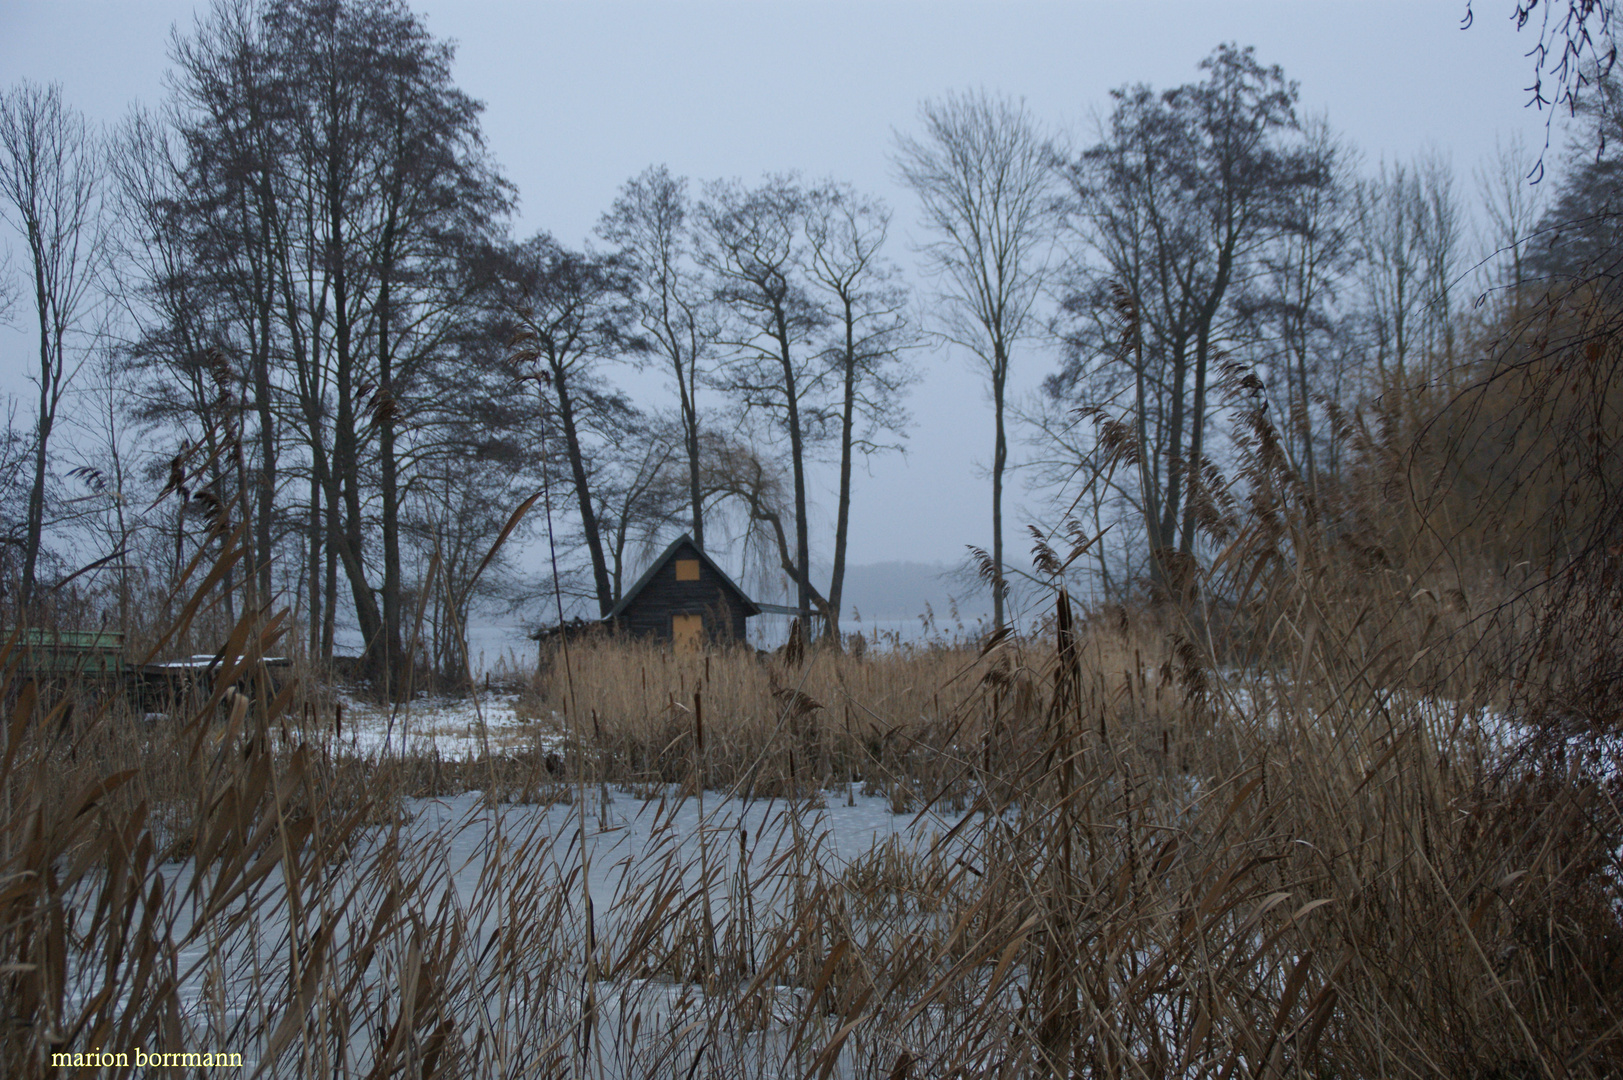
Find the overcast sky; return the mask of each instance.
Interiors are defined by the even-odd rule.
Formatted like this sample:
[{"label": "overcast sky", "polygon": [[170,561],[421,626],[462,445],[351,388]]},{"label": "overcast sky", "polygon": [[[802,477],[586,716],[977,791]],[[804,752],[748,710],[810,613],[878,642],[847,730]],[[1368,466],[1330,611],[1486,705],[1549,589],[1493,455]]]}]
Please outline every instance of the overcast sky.
[{"label": "overcast sky", "polygon": [[[1025,98],[1032,110],[1080,145],[1111,89],[1135,81],[1162,88],[1197,79],[1197,63],[1221,41],[1248,44],[1299,82],[1304,111],[1324,114],[1371,162],[1409,158],[1430,147],[1453,159],[1464,191],[1474,192],[1471,171],[1502,138],[1520,132],[1534,148],[1544,140],[1544,115],[1526,108],[1533,31],[1517,34],[1509,21],[1511,0],[1476,0],[1474,26],[1460,29],[1465,0],[1381,2],[974,3],[918,2],[495,2],[433,0],[415,4],[434,34],[458,42],[457,81],[487,106],[483,124],[492,152],[521,193],[519,234],[547,229],[568,244],[582,244],[624,180],[655,162],[697,179],[790,170],[845,180],[890,202],[897,212],[891,255],[910,268],[913,206],[891,177],[892,130],[912,128],[919,101],[953,89],[981,87]],[[980,379],[963,358],[937,353],[918,358],[925,377],[910,402],[915,421],[907,456],[875,460],[854,495],[851,561],[958,561],[966,544],[988,545],[991,411]],[[114,122],[135,102],[161,101],[170,27],[190,28],[194,4],[187,0],[0,0],[0,84],[23,78],[61,83],[67,99],[97,119]],[[1030,348],[1015,358],[1019,388],[1029,389],[1055,365],[1055,357]],[[0,370],[21,371],[28,338],[0,332]],[[832,475],[820,496],[831,519]],[[13,373],[9,389],[22,397],[28,388]]]}]

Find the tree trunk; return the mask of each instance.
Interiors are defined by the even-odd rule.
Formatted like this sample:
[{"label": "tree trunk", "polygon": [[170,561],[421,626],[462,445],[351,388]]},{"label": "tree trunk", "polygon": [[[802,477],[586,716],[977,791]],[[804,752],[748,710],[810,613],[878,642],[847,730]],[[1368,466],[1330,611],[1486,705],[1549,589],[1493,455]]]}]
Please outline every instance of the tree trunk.
[{"label": "tree trunk", "polygon": [[1183,458],[1183,436],[1186,407],[1184,398],[1188,375],[1187,339],[1180,339],[1174,346],[1172,361],[1174,373],[1170,427],[1166,448],[1168,469],[1166,493],[1156,534],[1151,537],[1152,557],[1158,565],[1159,580],[1166,584],[1166,567],[1159,565],[1161,557],[1158,553],[1172,547],[1178,523],[1182,497],[1182,482],[1186,468]]},{"label": "tree trunk", "polygon": [[338,509],[335,489],[324,493],[326,501],[325,522],[326,531],[324,579],[324,613],[321,642],[321,658],[330,662],[334,656],[338,585],[338,563],[337,546],[334,539],[338,531]]},{"label": "tree trunk", "polygon": [[[385,656],[381,622],[373,592],[367,583],[361,553],[363,549],[362,519],[359,492],[357,434],[353,382],[353,358],[347,281],[340,256],[333,259],[335,378],[338,400],[334,428],[332,471],[327,483],[336,488],[331,500],[342,512],[341,527],[333,530],[330,536],[349,582],[359,628],[363,639],[368,673],[375,678],[385,678]],[[334,198],[328,250],[336,254],[343,251],[341,216]]]},{"label": "tree trunk", "polygon": [[[1141,505],[1147,540],[1151,548],[1150,567],[1153,583],[1165,583],[1159,559],[1155,555],[1157,535],[1157,516],[1160,497],[1160,488],[1157,471],[1157,456],[1150,445],[1147,421],[1149,407],[1143,353],[1142,305],[1134,295],[1135,315],[1133,324],[1135,368],[1135,421]],[[1103,554],[1103,544],[1098,548]]]},{"label": "tree trunk", "polygon": [[797,581],[797,617],[803,641],[811,641],[811,598],[809,572],[809,536],[807,518],[807,495],[804,456],[804,443],[799,411],[798,389],[792,357],[788,328],[781,307],[777,315],[776,336],[780,351],[779,357],[783,373],[786,405],[786,418],[790,442],[794,489]]},{"label": "tree trunk", "polygon": [[40,395],[37,421],[34,472],[29,495],[21,602],[21,610],[26,618],[33,619],[38,558],[42,540],[44,492],[47,469],[47,448],[54,423],[53,370],[59,370],[60,364],[53,368],[49,310],[42,254],[31,225],[30,238],[35,267],[36,307],[40,330]]},{"label": "tree trunk", "polygon": [[392,215],[385,228],[382,263],[377,306],[379,383],[374,408],[378,424],[381,483],[381,508],[384,549],[384,573],[382,586],[384,667],[387,689],[391,700],[397,700],[404,687],[401,618],[401,558],[399,538],[398,464],[396,452],[396,425],[391,347],[391,284],[389,272],[394,223]]},{"label": "tree trunk", "polygon": [[1297,372],[1303,420],[1302,428],[1303,458],[1308,490],[1315,498],[1318,494],[1317,476],[1312,433],[1308,371],[1308,348],[1305,310],[1300,319]]},{"label": "tree trunk", "polygon": [[554,385],[557,395],[560,420],[564,430],[566,450],[577,495],[582,524],[592,564],[600,616],[606,616],[614,606],[614,588],[609,576],[598,523],[592,501],[577,426],[564,372],[558,365],[553,364]]},{"label": "tree trunk", "polygon": [[1196,489],[1200,482],[1206,400],[1206,387],[1209,345],[1204,328],[1197,347],[1194,391],[1195,397],[1190,419],[1190,448],[1186,465],[1189,488],[1184,500],[1183,517],[1178,549],[1181,555],[1190,556],[1193,552],[1195,521]]},{"label": "tree trunk", "polygon": [[271,324],[276,302],[271,218],[274,206],[269,175],[262,170],[258,186],[259,204],[258,208],[260,255],[255,261],[254,299],[258,324],[258,340],[254,343],[252,372],[260,457],[257,479],[256,519],[252,543],[257,574],[258,605],[269,606],[272,597],[273,579],[272,545],[276,482],[275,415],[271,398]]},{"label": "tree trunk", "polygon": [[321,491],[312,469],[309,495],[307,529],[308,556],[306,589],[308,597],[308,619],[307,634],[309,654],[312,660],[322,656],[320,630],[323,619],[323,611],[321,585],[321,571],[323,553],[322,534]]},{"label": "tree trunk", "polygon": [[836,647],[841,644],[839,622],[843,593],[843,580],[846,564],[853,457],[854,419],[856,388],[856,362],[852,303],[849,297],[842,297],[844,306],[845,347],[844,351],[841,426],[841,450],[837,512],[833,566],[828,594],[828,605],[831,616],[829,634]]},{"label": "tree trunk", "polygon": [[1003,488],[1003,475],[1007,458],[1007,449],[1005,425],[1005,399],[1008,358],[1005,345],[1001,341],[994,344],[994,362],[992,376],[995,424],[995,440],[992,473],[992,558],[995,576],[993,581],[994,629],[1001,630],[1006,627],[1002,502]]},{"label": "tree trunk", "polygon": [[1179,546],[1180,555],[1189,556],[1193,553],[1195,518],[1195,487],[1200,481],[1204,447],[1203,440],[1212,324],[1221,305],[1233,270],[1236,231],[1231,228],[1230,236],[1220,253],[1218,268],[1208,300],[1200,312],[1197,333],[1196,363],[1189,459],[1187,466],[1190,488],[1186,497]]},{"label": "tree trunk", "polygon": [[688,463],[689,494],[691,506],[692,538],[696,546],[701,552],[705,550],[702,504],[703,495],[699,419],[696,404],[696,386],[690,386],[686,379],[692,377],[691,362],[685,366],[679,359],[674,362],[675,373],[678,385],[684,436],[684,442]]}]

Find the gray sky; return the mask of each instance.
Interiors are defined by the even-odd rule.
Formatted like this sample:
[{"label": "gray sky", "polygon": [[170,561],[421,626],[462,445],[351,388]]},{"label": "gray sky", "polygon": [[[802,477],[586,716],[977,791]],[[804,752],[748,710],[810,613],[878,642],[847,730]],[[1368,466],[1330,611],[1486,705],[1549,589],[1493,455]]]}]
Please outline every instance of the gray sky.
[{"label": "gray sky", "polygon": [[[547,228],[566,243],[581,244],[624,180],[657,161],[696,179],[790,170],[842,179],[888,200],[897,212],[891,255],[911,268],[912,206],[890,175],[892,130],[911,127],[919,101],[951,89],[980,87],[1024,97],[1034,113],[1081,144],[1111,88],[1138,81],[1162,88],[1197,79],[1196,64],[1221,41],[1249,44],[1299,82],[1305,112],[1321,113],[1373,163],[1435,149],[1453,159],[1463,192],[1475,193],[1470,173],[1502,137],[1520,132],[1534,148],[1544,139],[1544,115],[1526,108],[1533,29],[1518,35],[1509,23],[1511,0],[1477,0],[1475,25],[1460,30],[1465,1],[1062,3],[923,2],[495,2],[431,0],[414,3],[436,36],[458,41],[457,82],[487,105],[484,127],[492,152],[521,193],[519,235]],[[850,558],[855,564],[896,559],[956,562],[968,543],[989,544],[991,412],[981,381],[963,358],[937,354],[918,357],[925,377],[910,401],[915,420],[907,456],[877,459],[855,490]],[[0,84],[21,78],[62,83],[66,98],[98,120],[116,121],[133,101],[160,102],[170,26],[190,27],[194,5],[188,0],[0,0]],[[0,329],[0,369],[11,392],[22,396],[27,337]],[[1020,388],[1030,388],[1055,365],[1055,357],[1034,346],[1015,358]],[[1010,553],[1023,551],[1017,512],[1010,519]],[[833,503],[832,473],[819,498],[829,520]]]}]

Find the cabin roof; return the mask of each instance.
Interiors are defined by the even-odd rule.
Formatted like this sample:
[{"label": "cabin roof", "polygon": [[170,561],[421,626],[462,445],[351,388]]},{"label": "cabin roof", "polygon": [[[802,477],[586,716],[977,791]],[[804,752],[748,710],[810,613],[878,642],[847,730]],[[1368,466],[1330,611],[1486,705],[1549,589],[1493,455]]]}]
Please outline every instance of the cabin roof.
[{"label": "cabin roof", "polygon": [[670,544],[632,585],[624,591],[620,600],[603,619],[610,620],[620,616],[669,562],[685,547],[691,550],[698,558],[741,602],[745,610],[746,617],[760,614],[761,610],[727,574],[701,549],[696,545],[689,534],[684,533]]}]

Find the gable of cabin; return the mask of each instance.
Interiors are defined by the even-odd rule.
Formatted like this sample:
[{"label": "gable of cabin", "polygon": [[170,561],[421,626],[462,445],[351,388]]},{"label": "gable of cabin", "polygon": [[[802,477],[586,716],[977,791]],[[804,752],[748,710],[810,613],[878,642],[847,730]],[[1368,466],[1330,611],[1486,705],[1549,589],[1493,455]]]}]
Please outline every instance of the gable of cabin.
[{"label": "gable of cabin", "polygon": [[676,643],[685,647],[745,640],[746,618],[758,612],[755,606],[711,560],[704,556],[686,535],[672,544],[625,595],[608,619],[631,635]]}]

